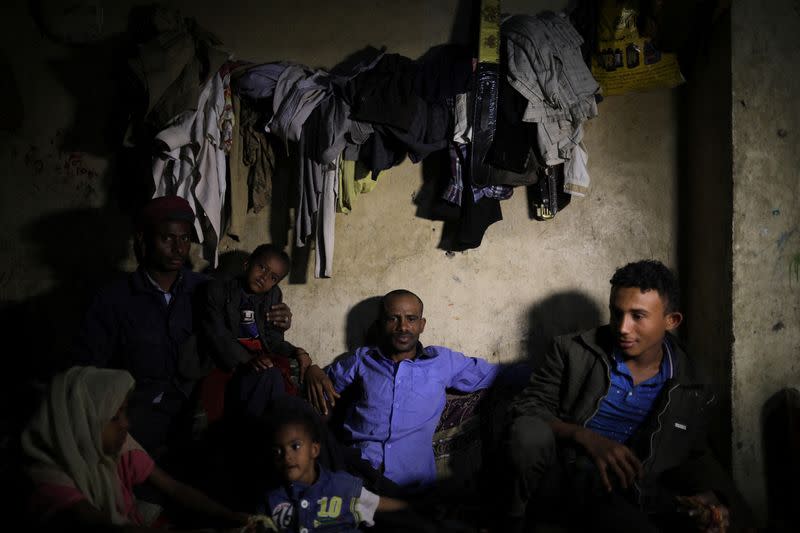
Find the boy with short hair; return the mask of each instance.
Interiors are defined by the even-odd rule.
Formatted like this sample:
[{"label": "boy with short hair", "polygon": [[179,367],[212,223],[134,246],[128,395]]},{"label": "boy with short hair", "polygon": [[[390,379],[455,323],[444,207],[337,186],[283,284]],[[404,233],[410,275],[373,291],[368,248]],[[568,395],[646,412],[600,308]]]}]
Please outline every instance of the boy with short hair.
[{"label": "boy with short hair", "polygon": [[363,487],[361,479],[345,472],[331,472],[317,462],[320,451],[320,429],[312,411],[298,409],[285,410],[274,415],[269,422],[268,439],[271,443],[272,464],[281,482],[281,486],[268,492],[260,505],[258,513],[269,518],[260,522],[269,530],[284,532],[291,531],[308,532],[312,531],[341,532],[358,531],[359,524],[374,525],[375,511],[397,511],[406,508],[405,502],[376,495]]},{"label": "boy with short hair", "polygon": [[[705,531],[725,531],[730,510],[734,519],[746,516],[747,511],[731,481],[707,449],[707,428],[715,398],[713,386],[701,377],[672,333],[682,321],[677,281],[671,271],[659,261],[638,261],[618,269],[610,281],[610,324],[590,331],[558,337],[543,364],[532,373],[530,383],[510,407],[514,419],[509,431],[508,451],[510,471],[509,522],[504,531],[524,530],[528,502],[535,502],[538,512],[561,505],[567,517],[579,517],[596,531],[658,531],[656,523],[679,520],[678,507],[691,505],[683,519],[701,516],[713,522],[694,525]],[[557,498],[550,507],[548,497]]]},{"label": "boy with short hair", "polygon": [[208,285],[200,331],[212,359],[224,371],[236,371],[232,386],[238,390],[238,398],[243,404],[242,409],[254,416],[259,416],[274,397],[285,393],[296,394],[297,385],[291,377],[289,359],[295,359],[299,367],[300,381],[311,362],[308,352],[284,340],[284,333],[291,325],[291,310],[282,300],[282,293],[278,284],[290,271],[290,259],[282,249],[273,244],[263,244],[256,248],[245,263],[245,272],[240,276],[229,279],[214,280]]}]

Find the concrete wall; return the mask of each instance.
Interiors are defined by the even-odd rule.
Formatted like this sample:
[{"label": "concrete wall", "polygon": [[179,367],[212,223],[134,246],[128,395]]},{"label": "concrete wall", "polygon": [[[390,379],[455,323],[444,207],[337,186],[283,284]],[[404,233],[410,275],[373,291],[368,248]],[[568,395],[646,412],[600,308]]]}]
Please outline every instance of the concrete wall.
[{"label": "concrete wall", "polygon": [[800,385],[800,278],[797,273],[800,260],[800,193],[800,107],[797,102],[800,86],[796,66],[800,60],[800,46],[797,30],[800,19],[798,2],[782,0],[766,4],[752,0],[733,1],[732,16],[733,231],[733,408],[734,474],[746,495],[763,517],[766,511],[763,468],[765,453],[761,438],[762,410],[770,397],[783,387]]},{"label": "concrete wall", "polygon": [[[592,186],[587,198],[577,199],[551,223],[529,220],[524,188],[503,204],[504,220],[490,228],[480,249],[448,255],[438,247],[443,224],[416,217],[414,198],[422,185],[422,166],[406,163],[382,175],[376,190],[360,198],[352,215],[337,215],[334,278],[315,280],[309,269],[306,283],[286,284],[285,293],[296,319],[288,337],[324,364],[356,342],[364,317],[359,303],[399,286],[415,291],[425,300],[428,325],[423,341],[440,343],[496,361],[525,357],[529,349],[541,350],[541,336],[590,325],[606,318],[608,279],[617,266],[646,256],[676,264],[676,93],[660,90],[646,94],[609,98],[600,105],[600,116],[585,129]],[[132,269],[127,219],[119,214],[119,183],[103,120],[115,107],[107,96],[110,54],[105,47],[72,48],[50,42],[37,30],[22,1],[4,8],[3,50],[18,91],[23,118],[21,127],[2,136],[0,163],[5,175],[1,183],[0,294],[4,302],[50,313],[65,328],[77,319],[78,290],[96,285],[113,269]],[[389,51],[415,57],[459,34],[466,4],[455,1],[347,1],[335,2],[276,1],[267,3],[169,2],[215,33],[241,58],[262,61],[285,59],[327,68],[367,44],[386,45]],[[222,241],[221,251],[249,250],[269,238],[268,213],[247,216],[248,230],[240,242]],[[129,3],[105,4],[104,36],[123,30]],[[553,5],[522,3],[530,12]]]}]

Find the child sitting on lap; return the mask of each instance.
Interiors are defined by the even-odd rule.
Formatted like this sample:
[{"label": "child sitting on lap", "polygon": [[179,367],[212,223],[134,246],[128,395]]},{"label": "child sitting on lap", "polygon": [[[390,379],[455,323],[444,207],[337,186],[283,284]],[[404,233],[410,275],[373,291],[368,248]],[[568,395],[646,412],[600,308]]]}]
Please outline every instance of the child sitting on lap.
[{"label": "child sitting on lap", "polygon": [[301,379],[312,361],[304,349],[296,347],[284,339],[284,333],[291,325],[292,313],[284,302],[279,284],[290,271],[290,259],[282,249],[272,244],[263,244],[256,248],[245,263],[245,272],[236,278],[215,280],[209,283],[201,325],[200,334],[213,360],[225,372],[235,371],[233,386],[238,392],[236,399],[245,403],[242,408],[257,417],[276,395],[297,394],[297,384],[292,377],[290,362],[296,361]]}]

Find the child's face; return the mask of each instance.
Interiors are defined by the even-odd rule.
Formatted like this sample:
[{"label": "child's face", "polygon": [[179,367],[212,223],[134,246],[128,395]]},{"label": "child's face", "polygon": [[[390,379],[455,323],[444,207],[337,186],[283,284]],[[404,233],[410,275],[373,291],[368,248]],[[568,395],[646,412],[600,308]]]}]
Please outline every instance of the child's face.
[{"label": "child's face", "polygon": [[115,456],[120,452],[125,441],[128,435],[129,423],[127,413],[128,400],[127,397],[115,415],[103,428],[101,438],[103,451],[106,455]]},{"label": "child's face", "polygon": [[315,463],[320,451],[320,444],[313,441],[309,433],[301,424],[289,424],[280,429],[275,435],[272,447],[274,466],[287,482],[299,482],[309,485],[313,484],[316,479]]},{"label": "child's face", "polygon": [[257,294],[262,294],[267,292],[280,282],[287,273],[288,268],[285,262],[279,257],[270,253],[265,253],[245,263],[246,271],[245,277],[248,291]]}]

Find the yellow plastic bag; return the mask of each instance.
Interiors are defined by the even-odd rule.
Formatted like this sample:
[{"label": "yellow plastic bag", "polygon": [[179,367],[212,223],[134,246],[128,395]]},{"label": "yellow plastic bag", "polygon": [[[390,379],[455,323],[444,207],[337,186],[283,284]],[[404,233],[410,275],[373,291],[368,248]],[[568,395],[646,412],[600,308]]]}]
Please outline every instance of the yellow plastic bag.
[{"label": "yellow plastic bag", "polygon": [[640,35],[636,24],[639,8],[639,1],[602,0],[598,16],[598,49],[592,57],[592,74],[601,87],[604,95],[616,95],[636,91],[643,91],[659,88],[672,88],[684,82],[675,53],[663,53],[654,46],[651,39]]}]

